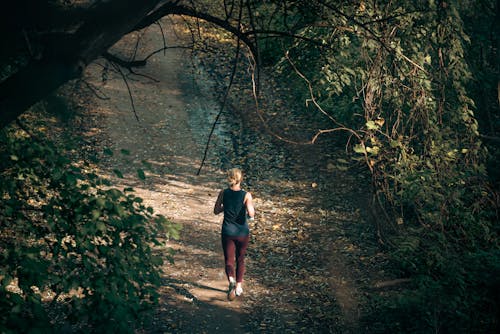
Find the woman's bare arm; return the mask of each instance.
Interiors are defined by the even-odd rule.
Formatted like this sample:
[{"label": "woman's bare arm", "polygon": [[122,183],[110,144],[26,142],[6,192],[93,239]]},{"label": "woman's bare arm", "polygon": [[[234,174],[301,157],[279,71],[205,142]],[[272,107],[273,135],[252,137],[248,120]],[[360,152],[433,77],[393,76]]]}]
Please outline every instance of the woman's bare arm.
[{"label": "woman's bare arm", "polygon": [[214,214],[216,214],[216,215],[224,211],[223,206],[223,190],[221,190],[216,201],[214,208]]},{"label": "woman's bare arm", "polygon": [[251,193],[247,192],[245,196],[244,203],[245,204],[248,215],[250,218],[254,218],[255,214],[255,210],[254,208],[253,201]]}]

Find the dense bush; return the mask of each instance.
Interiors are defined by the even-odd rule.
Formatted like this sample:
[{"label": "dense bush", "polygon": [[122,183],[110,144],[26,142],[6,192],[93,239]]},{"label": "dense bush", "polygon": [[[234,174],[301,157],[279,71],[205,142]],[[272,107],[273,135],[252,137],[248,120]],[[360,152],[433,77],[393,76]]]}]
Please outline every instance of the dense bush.
[{"label": "dense bush", "polygon": [[142,204],[142,199],[135,196],[132,189],[119,190],[112,187],[110,183],[97,175],[89,164],[69,159],[62,149],[40,134],[34,138],[12,128],[1,133],[0,146],[0,333],[73,331],[78,332],[107,332],[114,333],[131,332],[147,320],[148,312],[156,302],[162,258],[153,254],[153,247],[160,244],[157,238],[161,236],[175,236],[178,228],[163,217],[153,215],[153,209]]},{"label": "dense bush", "polygon": [[[301,36],[294,43],[284,44],[289,49],[280,53],[288,55],[275,62],[276,70],[287,76],[287,82],[306,88],[301,95],[325,117],[325,129],[348,131],[355,159],[364,162],[373,175],[374,204],[378,207],[380,234],[392,258],[395,271],[399,276],[411,278],[412,284],[409,289],[377,300],[366,316],[374,332],[492,332],[498,329],[498,312],[500,303],[498,274],[500,245],[498,190],[492,177],[499,162],[487,152],[498,152],[484,145],[482,132],[498,132],[498,53],[495,39],[490,35],[498,26],[498,1],[485,1],[479,6],[475,1],[357,1],[352,3],[308,2],[308,8],[316,13],[314,22],[298,21],[294,33]],[[272,14],[283,4],[276,0],[274,8],[267,4],[265,9]],[[293,18],[299,11],[292,5],[284,15]],[[291,74],[298,74],[295,80],[290,79]],[[275,19],[277,29],[282,23]]]}]

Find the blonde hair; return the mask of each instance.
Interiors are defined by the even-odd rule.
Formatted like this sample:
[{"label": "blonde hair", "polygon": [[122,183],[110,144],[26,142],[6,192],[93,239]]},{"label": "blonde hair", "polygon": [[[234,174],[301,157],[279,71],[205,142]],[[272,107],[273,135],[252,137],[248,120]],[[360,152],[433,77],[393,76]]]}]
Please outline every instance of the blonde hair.
[{"label": "blonde hair", "polygon": [[230,185],[232,186],[242,182],[243,178],[243,176],[241,170],[237,168],[233,168],[227,171],[227,179]]}]

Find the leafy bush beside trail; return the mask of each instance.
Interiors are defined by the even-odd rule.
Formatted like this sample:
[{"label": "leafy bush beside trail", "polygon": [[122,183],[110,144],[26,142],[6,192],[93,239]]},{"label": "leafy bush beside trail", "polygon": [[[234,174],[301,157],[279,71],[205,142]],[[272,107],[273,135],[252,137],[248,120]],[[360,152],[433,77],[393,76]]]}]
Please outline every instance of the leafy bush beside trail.
[{"label": "leafy bush beside trail", "polygon": [[97,175],[88,163],[71,161],[61,149],[44,137],[33,138],[11,127],[0,135],[0,333],[77,331],[88,332],[131,332],[147,320],[148,312],[157,301],[156,289],[160,282],[159,272],[163,262],[162,258],[153,254],[153,247],[160,245],[159,236],[176,237],[178,228],[162,216],[154,215],[152,208],[144,206],[141,198],[135,196],[132,189],[119,190],[112,187],[110,183]]}]

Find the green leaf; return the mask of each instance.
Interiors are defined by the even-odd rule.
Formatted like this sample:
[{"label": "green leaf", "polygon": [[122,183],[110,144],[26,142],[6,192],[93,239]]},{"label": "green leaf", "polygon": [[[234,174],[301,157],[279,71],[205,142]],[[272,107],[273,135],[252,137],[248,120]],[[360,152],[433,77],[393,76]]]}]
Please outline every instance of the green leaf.
[{"label": "green leaf", "polygon": [[104,154],[109,156],[113,156],[113,152],[112,150],[108,148],[104,148],[103,152]]},{"label": "green leaf", "polygon": [[379,128],[379,127],[374,121],[370,120],[371,121],[366,122],[366,124],[365,124],[369,130],[378,130]]},{"label": "green leaf", "polygon": [[96,223],[96,227],[99,231],[104,232],[105,232],[107,228],[106,229],[106,225],[101,221],[99,221]]},{"label": "green leaf", "polygon": [[101,211],[99,210],[92,210],[91,214],[92,216],[92,220],[97,220],[101,215]]},{"label": "green leaf", "polygon": [[121,191],[115,188],[113,188],[108,190],[107,189],[106,193],[111,199],[116,200],[120,198],[123,194]]},{"label": "green leaf", "polygon": [[115,211],[120,218],[125,217],[126,213],[126,211],[122,205],[116,204],[114,207]]},{"label": "green leaf", "polygon": [[366,152],[364,147],[362,146],[364,145],[358,144],[356,145],[355,145],[353,149],[354,151],[355,152],[361,154],[365,154],[365,152]]},{"label": "green leaf", "polygon": [[168,238],[177,239],[175,240],[179,239],[180,235],[180,230],[182,229],[182,225],[173,223],[172,222],[168,222],[166,228],[166,235]]},{"label": "green leaf", "polygon": [[378,146],[374,146],[372,147],[366,147],[366,152],[367,152],[373,155],[377,155],[379,151],[379,147]]},{"label": "green leaf", "polygon": [[130,151],[126,149],[121,149],[120,152],[121,154],[126,155],[130,155]]},{"label": "green leaf", "polygon": [[113,169],[113,171],[117,177],[118,177],[123,179],[124,177],[121,171],[117,169]]},{"label": "green leaf", "polygon": [[142,180],[145,180],[146,178],[146,176],[143,170],[142,169],[138,169],[137,172],[138,177]]},{"label": "green leaf", "polygon": [[96,199],[96,203],[97,207],[102,208],[106,207],[105,206],[105,202],[106,203],[105,199],[101,197],[100,197]]},{"label": "green leaf", "polygon": [[164,263],[162,258],[158,256],[152,256],[151,259],[151,263],[155,266],[160,266],[164,264],[162,263]]},{"label": "green leaf", "polygon": [[390,142],[390,146],[391,148],[395,148],[400,146],[400,142],[396,140],[391,140]]},{"label": "green leaf", "polygon": [[16,211],[10,206],[5,206],[4,209],[4,213],[5,217],[13,216],[11,215]]}]

